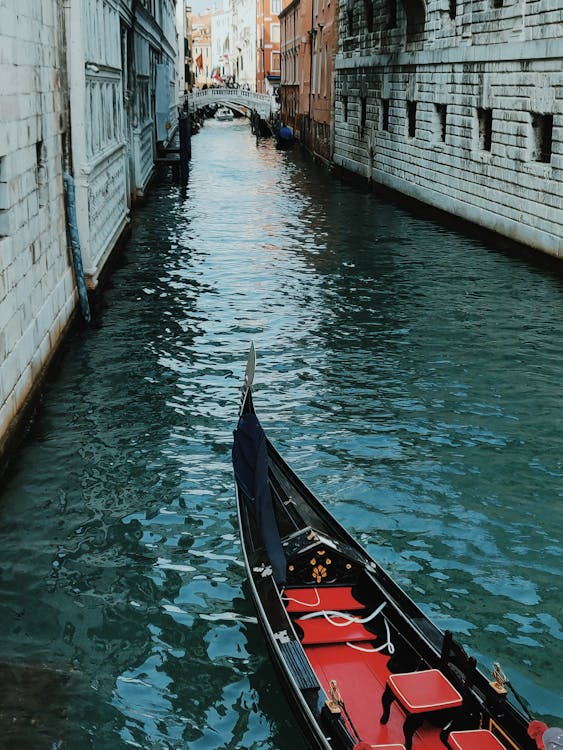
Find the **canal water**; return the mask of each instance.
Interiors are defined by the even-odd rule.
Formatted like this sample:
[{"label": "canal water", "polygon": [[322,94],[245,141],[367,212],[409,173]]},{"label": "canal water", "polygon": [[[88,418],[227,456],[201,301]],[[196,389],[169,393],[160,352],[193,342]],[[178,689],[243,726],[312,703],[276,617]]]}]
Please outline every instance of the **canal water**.
[{"label": "canal water", "polygon": [[498,660],[534,717],[559,724],[563,721],[561,650],[563,643],[563,480],[562,392],[563,288],[561,276],[409,213],[390,202],[340,182],[298,151],[278,153],[270,142],[257,143],[244,121],[209,122],[194,139],[190,181],[185,196],[174,182],[164,179],[133,214],[132,233],[91,328],[74,335],[48,385],[23,449],[18,454],[1,492],[0,745],[8,748],[185,749],[303,750],[302,740],[279,688],[245,590],[234,503],[230,452],[247,352],[253,340],[258,352],[255,405],[271,438],[303,479],[441,627],[453,630],[487,673]]}]

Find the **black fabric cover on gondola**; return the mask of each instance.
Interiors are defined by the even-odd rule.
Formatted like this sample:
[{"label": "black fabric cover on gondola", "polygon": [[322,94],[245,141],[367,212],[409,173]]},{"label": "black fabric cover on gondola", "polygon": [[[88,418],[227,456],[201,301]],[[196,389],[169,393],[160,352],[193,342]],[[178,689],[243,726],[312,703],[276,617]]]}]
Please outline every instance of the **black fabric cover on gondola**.
[{"label": "black fabric cover on gondola", "polygon": [[267,551],[275,580],[280,585],[284,585],[286,576],[286,560],[275,518],[268,480],[268,460],[265,434],[255,414],[247,412],[240,417],[235,433],[232,454],[234,471],[236,480],[247,497],[261,534],[262,541]]}]

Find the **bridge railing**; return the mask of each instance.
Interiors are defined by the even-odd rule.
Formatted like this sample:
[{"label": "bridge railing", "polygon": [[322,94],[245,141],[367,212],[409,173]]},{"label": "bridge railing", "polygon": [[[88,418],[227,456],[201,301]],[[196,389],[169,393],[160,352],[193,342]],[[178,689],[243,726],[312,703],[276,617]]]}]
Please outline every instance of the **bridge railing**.
[{"label": "bridge railing", "polygon": [[188,94],[188,102],[191,109],[196,109],[210,103],[227,103],[239,104],[258,111],[262,116],[266,116],[273,112],[277,107],[274,97],[268,94],[263,94],[245,89],[225,87],[214,87],[206,89],[198,89],[194,90]]}]

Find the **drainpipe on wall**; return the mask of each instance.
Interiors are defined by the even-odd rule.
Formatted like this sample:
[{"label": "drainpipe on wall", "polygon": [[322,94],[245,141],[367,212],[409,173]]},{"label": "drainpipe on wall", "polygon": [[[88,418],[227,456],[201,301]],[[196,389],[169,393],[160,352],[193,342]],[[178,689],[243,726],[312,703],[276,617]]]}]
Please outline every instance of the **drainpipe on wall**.
[{"label": "drainpipe on wall", "polygon": [[65,169],[63,177],[64,183],[67,227],[69,235],[76,282],[82,314],[86,322],[90,322],[91,316],[87,291],[84,275],[76,215],[76,210],[74,180],[69,171]]}]

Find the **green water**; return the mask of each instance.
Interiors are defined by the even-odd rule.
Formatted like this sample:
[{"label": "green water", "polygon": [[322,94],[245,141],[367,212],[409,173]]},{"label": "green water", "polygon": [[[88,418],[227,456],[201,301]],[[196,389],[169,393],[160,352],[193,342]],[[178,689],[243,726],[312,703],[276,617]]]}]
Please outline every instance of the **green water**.
[{"label": "green water", "polygon": [[133,216],[132,233],[91,328],[75,335],[46,390],[25,446],[16,457],[0,497],[1,546],[0,747],[39,750],[63,739],[63,748],[122,750],[126,748],[302,750],[303,744],[270,665],[252,607],[245,596],[233,494],[230,451],[247,351],[252,340],[258,351],[255,403],[269,436],[309,486],[440,626],[454,630],[486,671],[498,660],[535,717],[562,722],[561,648],[563,640],[563,388],[563,277],[421,219],[338,181],[296,152],[279,153],[268,143],[257,145],[245,123],[210,123],[194,138],[190,182],[185,198],[170,180],[160,183]]}]

